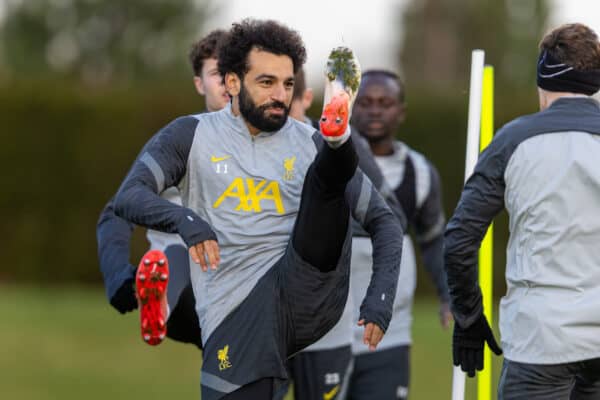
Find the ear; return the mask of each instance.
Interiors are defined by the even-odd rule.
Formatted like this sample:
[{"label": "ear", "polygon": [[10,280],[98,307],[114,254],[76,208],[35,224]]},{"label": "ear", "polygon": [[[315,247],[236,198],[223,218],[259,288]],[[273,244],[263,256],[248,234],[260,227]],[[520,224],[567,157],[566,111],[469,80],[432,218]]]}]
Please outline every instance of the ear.
[{"label": "ear", "polygon": [[205,96],[205,90],[202,78],[198,76],[194,76],[193,80],[197,93],[203,96]]},{"label": "ear", "polygon": [[241,81],[237,74],[232,72],[225,73],[224,83],[225,81],[225,88],[228,94],[233,97],[238,96],[240,92],[241,88]]},{"label": "ear", "polygon": [[311,88],[307,88],[304,92],[302,98],[302,105],[304,110],[305,110],[309,109],[312,104],[313,100],[313,91]]}]

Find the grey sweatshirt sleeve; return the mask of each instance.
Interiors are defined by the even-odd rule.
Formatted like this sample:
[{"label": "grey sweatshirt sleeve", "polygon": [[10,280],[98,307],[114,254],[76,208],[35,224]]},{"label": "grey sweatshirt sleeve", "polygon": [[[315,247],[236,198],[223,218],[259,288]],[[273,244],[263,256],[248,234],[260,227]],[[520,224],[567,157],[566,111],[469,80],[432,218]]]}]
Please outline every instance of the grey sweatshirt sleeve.
[{"label": "grey sweatshirt sleeve", "polygon": [[391,319],[399,272],[402,249],[403,230],[397,219],[370,181],[359,169],[347,187],[346,196],[352,211],[353,218],[370,234],[373,245],[373,271],[370,283],[365,298],[360,307],[360,319],[377,324],[381,329],[386,330]]},{"label": "grey sweatshirt sleeve", "polygon": [[442,203],[442,194],[440,178],[438,173],[434,166],[428,163],[429,167],[430,190],[422,205],[418,209],[414,221],[417,241],[420,248],[423,259],[424,266],[436,288],[437,294],[441,302],[449,302],[449,297],[446,274],[444,270],[443,251],[443,238],[445,219]]},{"label": "grey sweatshirt sleeve", "polygon": [[465,328],[471,325],[483,311],[481,291],[478,282],[478,251],[482,240],[492,220],[504,207],[504,198],[505,186],[504,177],[505,161],[503,155],[501,135],[499,133],[481,155],[477,163],[473,174],[465,184],[460,200],[447,226],[445,233],[445,244],[444,259],[451,301],[451,306],[454,317],[461,327]]},{"label": "grey sweatshirt sleeve", "polygon": [[129,221],[141,226],[169,233],[179,233],[188,247],[209,239],[216,240],[216,235],[207,223],[191,210],[162,199],[159,195],[165,188],[177,185],[186,174],[188,159],[198,121],[193,117],[183,117],[175,120],[159,131],[146,145],[140,156],[134,163],[129,173],[123,182],[115,198],[115,214]]}]

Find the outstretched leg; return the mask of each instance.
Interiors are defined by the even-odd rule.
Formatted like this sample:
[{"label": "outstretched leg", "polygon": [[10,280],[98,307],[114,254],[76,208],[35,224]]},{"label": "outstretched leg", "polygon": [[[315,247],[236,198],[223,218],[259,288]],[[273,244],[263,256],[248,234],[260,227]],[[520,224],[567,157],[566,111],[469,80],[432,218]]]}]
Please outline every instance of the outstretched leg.
[{"label": "outstretched leg", "polygon": [[350,210],[345,198],[345,192],[346,186],[354,174],[358,163],[358,159],[351,138],[335,150],[325,143],[307,172],[304,183],[300,207],[293,233],[292,242],[295,250],[302,259],[324,272],[333,270],[337,265],[347,233],[349,222]]}]

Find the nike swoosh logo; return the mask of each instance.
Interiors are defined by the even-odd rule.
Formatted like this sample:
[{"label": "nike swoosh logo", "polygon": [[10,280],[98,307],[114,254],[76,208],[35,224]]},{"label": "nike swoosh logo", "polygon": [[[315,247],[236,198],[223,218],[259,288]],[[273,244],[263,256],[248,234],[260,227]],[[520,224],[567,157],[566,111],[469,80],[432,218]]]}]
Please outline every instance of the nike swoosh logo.
[{"label": "nike swoosh logo", "polygon": [[328,400],[333,399],[333,398],[338,392],[340,387],[338,386],[340,385],[336,385],[332,390],[323,394],[323,398],[324,400]]},{"label": "nike swoosh logo", "polygon": [[214,163],[226,160],[232,157],[230,156],[232,155],[228,155],[221,157],[217,157],[213,155],[212,157],[211,155],[211,162]]}]

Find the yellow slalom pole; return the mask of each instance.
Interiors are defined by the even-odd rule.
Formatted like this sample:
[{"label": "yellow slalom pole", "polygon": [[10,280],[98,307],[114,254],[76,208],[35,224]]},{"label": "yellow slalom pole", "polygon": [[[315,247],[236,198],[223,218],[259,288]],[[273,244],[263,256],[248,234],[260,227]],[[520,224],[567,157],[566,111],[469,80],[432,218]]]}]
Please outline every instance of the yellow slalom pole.
[{"label": "yellow slalom pole", "polygon": [[[483,306],[486,318],[492,327],[493,325],[493,294],[492,290],[493,286],[493,223],[489,228],[482,242],[479,253],[479,284],[481,288],[483,299]],[[480,152],[484,150],[491,141],[494,133],[494,105],[493,100],[494,92],[494,71],[492,66],[485,66],[483,76],[481,127],[480,134]],[[491,352],[486,344],[484,351],[484,369],[478,373],[477,388],[478,395],[477,400],[492,400],[492,361]]]}]

